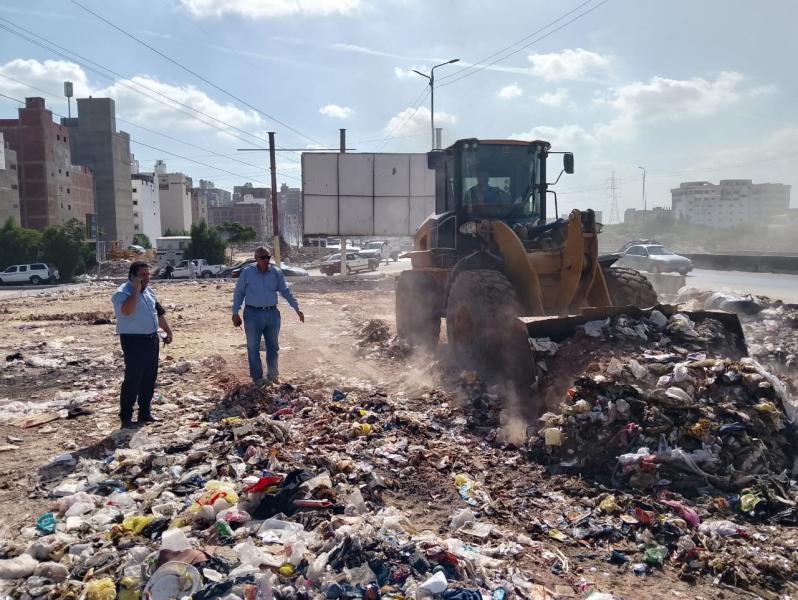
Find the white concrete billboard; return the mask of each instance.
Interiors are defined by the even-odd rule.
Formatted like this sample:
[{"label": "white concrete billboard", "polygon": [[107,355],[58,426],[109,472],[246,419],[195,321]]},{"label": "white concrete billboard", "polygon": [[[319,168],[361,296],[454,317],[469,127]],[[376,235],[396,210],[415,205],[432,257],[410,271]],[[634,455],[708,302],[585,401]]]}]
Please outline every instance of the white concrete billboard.
[{"label": "white concrete billboard", "polygon": [[402,236],[413,235],[418,227],[435,209],[435,180],[434,171],[427,169],[427,154],[323,153],[303,153],[302,158],[302,170],[304,235],[366,236]]}]

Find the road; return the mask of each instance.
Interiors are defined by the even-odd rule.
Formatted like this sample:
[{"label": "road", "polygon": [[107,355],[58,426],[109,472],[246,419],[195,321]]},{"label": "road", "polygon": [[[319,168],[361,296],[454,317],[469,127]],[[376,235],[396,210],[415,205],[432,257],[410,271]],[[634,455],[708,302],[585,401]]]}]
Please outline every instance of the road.
[{"label": "road", "polygon": [[723,271],[696,269],[687,276],[687,285],[701,289],[710,289],[716,291],[728,291],[750,293],[768,296],[773,299],[778,299],[791,303],[798,303],[798,275],[769,273],[759,273],[735,271]]},{"label": "road", "polygon": [[[687,286],[716,291],[729,291],[759,294],[792,303],[798,303],[798,275],[696,269],[687,276]],[[0,301],[16,297],[32,296],[52,289],[55,286],[36,286],[18,287],[0,288]],[[397,262],[382,263],[376,271],[359,274],[355,277],[368,277],[400,272],[410,268],[410,259],[402,259]],[[310,270],[311,276],[323,276],[317,268]],[[156,285],[165,283],[161,281],[154,281]]]}]

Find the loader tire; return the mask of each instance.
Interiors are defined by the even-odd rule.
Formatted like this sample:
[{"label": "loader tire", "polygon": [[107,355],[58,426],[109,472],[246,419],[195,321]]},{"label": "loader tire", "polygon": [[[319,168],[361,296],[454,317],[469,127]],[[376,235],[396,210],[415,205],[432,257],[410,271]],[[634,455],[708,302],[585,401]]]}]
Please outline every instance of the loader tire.
[{"label": "loader tire", "polygon": [[397,282],[395,303],[397,332],[398,336],[402,338],[413,348],[432,350],[436,348],[440,337],[442,292],[438,283],[434,276],[429,273],[409,270],[401,273]]},{"label": "loader tire", "polygon": [[641,308],[647,308],[658,304],[657,294],[651,283],[646,277],[636,270],[624,267],[611,267],[604,270],[604,276],[613,306],[635,306]]},{"label": "loader tire", "polygon": [[489,269],[476,269],[460,272],[450,287],[446,310],[447,334],[451,354],[458,363],[467,369],[476,371],[485,382],[509,384],[522,396],[527,396],[529,387],[534,380],[534,365],[528,341],[526,329],[518,319],[522,314],[522,306],[512,285],[503,273]]}]

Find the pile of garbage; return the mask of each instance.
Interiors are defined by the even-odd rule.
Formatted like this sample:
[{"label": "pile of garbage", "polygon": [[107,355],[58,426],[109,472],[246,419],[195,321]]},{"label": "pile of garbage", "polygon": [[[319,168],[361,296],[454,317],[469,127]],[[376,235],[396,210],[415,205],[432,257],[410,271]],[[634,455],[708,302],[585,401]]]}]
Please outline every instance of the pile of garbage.
[{"label": "pile of garbage", "polygon": [[[798,422],[798,407],[782,382],[751,358],[736,360],[711,355],[714,347],[727,345],[726,334],[718,322],[708,318],[698,325],[679,312],[668,319],[656,310],[650,316],[635,320],[623,315],[604,322],[588,322],[584,327],[586,337],[616,338],[604,361],[594,364],[568,388],[561,409],[543,414],[539,434],[532,442],[535,455],[546,462],[638,489],[669,488],[693,494],[707,485],[726,491],[738,490],[752,484],[760,476],[777,476],[785,472],[798,473],[794,424]],[[568,344],[584,343],[577,338],[560,347],[559,354],[568,355]],[[701,351],[690,347],[701,337]],[[618,342],[624,338],[635,343],[631,346]]]},{"label": "pile of garbage", "polygon": [[356,334],[357,342],[354,349],[357,355],[368,358],[405,358],[411,353],[411,349],[404,340],[391,335],[390,328],[387,322],[381,319],[371,319],[358,326]]},{"label": "pile of garbage", "polygon": [[794,381],[798,376],[798,305],[792,304],[772,303],[756,315],[742,320],[749,346],[749,351],[752,355],[782,376]]},{"label": "pile of garbage", "polygon": [[[405,513],[384,505],[382,493],[399,485],[394,477],[410,467],[423,447],[413,446],[407,435],[422,426],[390,403],[383,393],[336,392],[333,399],[315,400],[285,383],[279,389],[237,385],[226,396],[182,416],[181,423],[162,423],[140,430],[99,458],[75,454],[60,455],[43,470],[37,493],[52,499],[52,507],[0,548],[0,591],[14,597],[153,598],[293,598],[310,596],[332,598],[434,596],[450,600],[480,600],[480,590],[505,596],[509,587],[533,589],[532,579],[513,566],[513,558],[534,542],[511,532],[494,539],[491,534],[501,530],[479,517],[479,504],[459,513],[442,535],[410,520]],[[489,501],[487,495],[472,490],[464,478],[469,497]]]}]

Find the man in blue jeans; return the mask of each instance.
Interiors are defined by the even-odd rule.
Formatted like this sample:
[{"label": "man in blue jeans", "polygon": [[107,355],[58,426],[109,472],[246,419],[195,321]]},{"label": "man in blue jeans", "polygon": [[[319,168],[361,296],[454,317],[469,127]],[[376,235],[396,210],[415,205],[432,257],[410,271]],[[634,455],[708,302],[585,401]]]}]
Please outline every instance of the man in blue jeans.
[{"label": "man in blue jeans", "polygon": [[273,383],[279,383],[278,357],[279,349],[278,341],[281,322],[280,312],[277,308],[277,297],[278,291],[296,312],[300,320],[304,324],[304,316],[290,290],[286,285],[282,272],[270,264],[270,252],[262,246],[255,250],[256,263],[242,269],[233,294],[232,321],[235,327],[241,326],[242,320],[238,313],[243,302],[245,304],[243,322],[247,340],[247,349],[250,375],[254,383],[264,383],[262,362],[260,356],[260,338],[265,340],[267,364],[267,380]]}]

